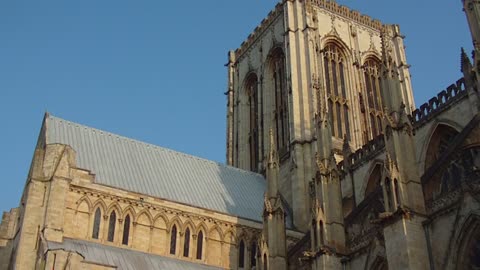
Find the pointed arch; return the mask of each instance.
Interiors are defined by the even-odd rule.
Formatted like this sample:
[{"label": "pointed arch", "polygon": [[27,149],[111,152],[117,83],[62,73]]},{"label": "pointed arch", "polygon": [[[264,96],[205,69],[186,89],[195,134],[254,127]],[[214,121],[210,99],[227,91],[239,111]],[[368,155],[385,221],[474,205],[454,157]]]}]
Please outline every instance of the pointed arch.
[{"label": "pointed arch", "polygon": [[465,220],[465,221],[461,227],[462,228],[459,232],[455,245],[455,249],[456,251],[453,255],[453,260],[454,264],[458,270],[463,269],[476,269],[480,268],[480,216],[476,213],[471,213]]},{"label": "pointed arch", "polygon": [[368,170],[363,179],[362,185],[360,190],[360,194],[365,196],[366,197],[368,192],[369,195],[371,193],[366,191],[369,189],[369,184],[373,179],[374,175],[376,172],[375,171],[378,167],[379,165],[380,169],[380,181],[383,177],[383,170],[384,165],[383,160],[379,159],[374,159],[370,164],[368,168]]},{"label": "pointed arch", "polygon": [[183,256],[186,257],[190,257],[190,247],[191,237],[192,231],[190,226],[186,226],[186,228],[184,232],[184,237]]},{"label": "pointed arch", "polygon": [[93,205],[92,210],[96,211],[94,210],[99,207],[100,207],[102,212],[102,213],[106,213],[106,212],[108,208],[106,204],[102,199],[98,199],[98,201],[97,199]]},{"label": "pointed arch", "polygon": [[[89,213],[93,210],[92,207],[92,203],[88,196],[87,195],[83,195],[76,203],[77,207],[76,208],[76,212],[84,212]],[[86,209],[85,207],[86,205]]]},{"label": "pointed arch", "polygon": [[167,216],[162,213],[158,213],[154,218],[154,224],[153,222],[154,227],[161,229],[165,229],[166,230],[169,223]]},{"label": "pointed arch", "polygon": [[177,254],[177,249],[178,233],[178,229],[177,224],[173,224],[170,231],[170,247],[169,251],[171,255],[173,255]]},{"label": "pointed arch", "polygon": [[224,237],[223,240],[225,243],[229,243],[233,245],[236,245],[237,241],[237,239],[234,232],[230,229],[224,233]]},{"label": "pointed arch", "polygon": [[222,241],[224,238],[223,233],[221,229],[221,228],[216,225],[215,225],[209,230],[208,235],[209,233],[209,239],[217,240],[218,241]]},{"label": "pointed arch", "polygon": [[182,230],[183,228],[183,223],[179,217],[176,216],[174,217],[169,221],[168,227],[168,231],[169,233],[175,224],[177,226],[177,230]]},{"label": "pointed arch", "polygon": [[350,59],[347,47],[337,38],[332,38],[325,42],[321,51],[322,55],[320,57],[323,63],[323,78],[328,99],[328,113],[330,117],[332,133],[333,136],[339,139],[345,139],[350,140],[351,135],[350,120],[350,109],[349,107],[351,91],[349,70],[350,63],[349,59]]},{"label": "pointed arch", "polygon": [[366,130],[369,135],[369,139],[373,139],[380,135],[383,131],[381,119],[383,116],[383,108],[384,100],[382,95],[381,84],[381,60],[375,56],[373,55],[366,58],[362,66],[363,74],[365,85],[365,89],[364,96],[366,97],[364,101],[369,121],[367,121],[368,125],[367,130]]},{"label": "pointed arch", "polygon": [[197,234],[198,235],[200,231],[203,231],[205,239],[206,238],[208,238],[208,226],[204,223],[206,222],[201,221],[198,225],[197,223],[195,234]]},{"label": "pointed arch", "polygon": [[128,246],[130,241],[129,239],[130,237],[131,223],[133,215],[132,216],[130,212],[127,212],[125,217],[124,218],[123,225],[122,244]]},{"label": "pointed arch", "polygon": [[273,110],[273,119],[275,126],[277,148],[281,156],[287,155],[290,141],[289,110],[289,95],[288,76],[286,66],[286,58],[284,50],[281,46],[274,46],[270,51],[267,58],[266,78],[266,82],[269,86],[271,96]]},{"label": "pointed arch", "polygon": [[455,136],[459,134],[459,130],[450,124],[443,122],[437,122],[433,127],[430,134],[428,138],[428,143],[426,144],[424,160],[424,166],[423,170],[425,171],[434,164],[452,141]]},{"label": "pointed arch", "polygon": [[197,237],[196,256],[197,261],[198,260],[202,260],[203,256],[203,252],[204,248],[205,237],[204,233],[202,229],[201,228],[198,232]]},{"label": "pointed arch", "polygon": [[107,241],[112,242],[114,242],[115,236],[115,232],[117,220],[117,215],[116,211],[118,211],[114,208],[112,208],[110,213],[108,217],[108,228],[107,237]]},{"label": "pointed arch", "polygon": [[106,213],[108,216],[111,212],[115,210],[116,212],[117,217],[122,217],[123,215],[122,209],[118,203],[117,202],[113,202],[115,203],[110,204],[106,212]]},{"label": "pointed arch", "polygon": [[122,214],[122,218],[124,218],[128,215],[130,215],[131,220],[132,222],[134,221],[134,217],[138,216],[136,214],[136,213],[135,209],[131,206],[130,205],[128,206],[124,209],[123,208]]},{"label": "pointed arch", "polygon": [[144,210],[141,211],[136,215],[135,220],[136,223],[144,225],[149,226],[153,224],[153,218],[149,211],[144,209]]},{"label": "pointed arch", "polygon": [[95,239],[99,239],[100,233],[101,222],[102,218],[102,214],[101,207],[96,207],[94,212],[93,219],[92,238]]},{"label": "pointed arch", "polygon": [[193,234],[196,230],[196,227],[193,222],[189,219],[187,219],[187,221],[186,219],[182,225],[181,229],[182,231],[186,231],[187,228],[190,228],[190,230]]}]

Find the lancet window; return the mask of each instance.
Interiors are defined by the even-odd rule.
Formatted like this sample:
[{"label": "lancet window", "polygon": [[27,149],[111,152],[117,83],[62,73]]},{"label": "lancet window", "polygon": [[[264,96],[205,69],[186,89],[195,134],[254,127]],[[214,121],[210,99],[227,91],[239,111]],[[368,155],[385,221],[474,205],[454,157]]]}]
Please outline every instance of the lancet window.
[{"label": "lancet window", "polygon": [[275,109],[274,113],[275,117],[276,128],[277,148],[281,154],[287,153],[290,138],[289,137],[289,126],[288,122],[289,117],[288,112],[288,95],[286,75],[285,66],[285,56],[281,50],[277,49],[273,54],[272,62],[273,76],[273,81],[275,104]]},{"label": "lancet window", "polygon": [[94,239],[98,239],[99,237],[100,228],[101,218],[101,212],[100,208],[97,208],[94,215],[94,220],[93,224],[92,237]]},{"label": "lancet window", "polygon": [[258,79],[255,74],[252,74],[247,81],[246,88],[246,92],[248,96],[249,104],[249,120],[250,125],[249,130],[249,137],[250,159],[250,169],[253,171],[258,171],[259,151],[259,114],[259,107]]},{"label": "lancet window", "polygon": [[189,257],[190,238],[190,230],[188,227],[185,232],[184,243],[183,256],[185,257]]},{"label": "lancet window", "polygon": [[113,242],[114,240],[115,229],[116,223],[116,215],[115,211],[112,211],[109,218],[108,236],[107,239],[109,242]]},{"label": "lancet window", "polygon": [[256,241],[253,241],[251,245],[250,263],[251,268],[252,267],[255,267],[257,264],[257,246]]},{"label": "lancet window", "polygon": [[245,264],[245,245],[243,240],[241,240],[239,246],[239,268],[244,268]]},{"label": "lancet window", "polygon": [[200,260],[202,259],[203,245],[203,233],[201,230],[198,234],[197,243],[196,255],[196,259]]},{"label": "lancet window", "polygon": [[176,248],[177,232],[177,228],[174,224],[171,230],[170,248],[170,254],[175,255],[176,253]]},{"label": "lancet window", "polygon": [[350,134],[349,107],[347,78],[346,59],[345,55],[338,45],[337,47],[333,42],[326,45],[324,52],[324,68],[326,87],[328,98],[328,103],[332,133],[333,136],[340,139],[350,138]]},{"label": "lancet window", "polygon": [[128,245],[129,240],[130,224],[130,215],[128,215],[125,217],[124,224],[123,232],[122,243],[124,245]]},{"label": "lancet window", "polygon": [[382,93],[380,87],[380,61],[372,57],[370,57],[365,63],[363,67],[364,74],[366,86],[366,91],[368,107],[368,112],[369,116],[371,131],[372,138],[374,138],[382,133],[382,127],[383,105]]}]

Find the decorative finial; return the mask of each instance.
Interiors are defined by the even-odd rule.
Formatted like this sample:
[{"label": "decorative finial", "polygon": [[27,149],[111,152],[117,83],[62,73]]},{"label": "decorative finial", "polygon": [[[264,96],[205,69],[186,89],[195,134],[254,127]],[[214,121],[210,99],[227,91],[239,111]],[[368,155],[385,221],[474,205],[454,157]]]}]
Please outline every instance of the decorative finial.
[{"label": "decorative finial", "polygon": [[461,72],[465,73],[465,72],[469,73],[472,69],[473,67],[470,61],[470,59],[466,53],[463,47],[461,49]]}]

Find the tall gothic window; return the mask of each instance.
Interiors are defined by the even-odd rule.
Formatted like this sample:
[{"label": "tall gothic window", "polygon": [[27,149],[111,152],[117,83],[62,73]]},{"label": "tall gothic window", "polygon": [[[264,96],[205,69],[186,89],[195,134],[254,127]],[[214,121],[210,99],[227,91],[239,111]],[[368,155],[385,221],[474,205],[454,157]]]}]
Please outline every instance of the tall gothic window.
[{"label": "tall gothic window", "polygon": [[109,218],[108,236],[107,240],[110,242],[112,242],[114,241],[114,237],[116,221],[116,215],[115,211],[112,211]]},{"label": "tall gothic window", "polygon": [[177,228],[174,224],[171,230],[170,248],[170,254],[175,255],[176,253],[176,248],[177,232]]},{"label": "tall gothic window", "polygon": [[197,247],[196,253],[197,251],[196,258],[196,259],[200,260],[202,259],[203,243],[203,233],[201,230],[198,234]]},{"label": "tall gothic window", "polygon": [[252,73],[247,81],[246,88],[246,92],[248,96],[249,102],[249,117],[250,121],[249,134],[250,162],[250,169],[253,171],[258,171],[259,151],[259,118],[258,116],[259,110],[258,106],[259,102],[258,83],[258,79],[256,75]]},{"label": "tall gothic window", "polygon": [[366,91],[368,107],[368,115],[369,113],[371,132],[372,138],[374,138],[382,133],[382,124],[381,120],[383,113],[383,102],[382,95],[380,87],[380,61],[376,59],[371,57],[365,63],[363,67],[365,79],[366,87]]},{"label": "tall gothic window", "polygon": [[185,257],[189,257],[189,253],[190,239],[190,230],[188,227],[185,232],[184,242],[184,246],[183,255]]},{"label": "tall gothic window", "polygon": [[101,212],[100,208],[97,208],[95,212],[93,225],[92,238],[94,239],[98,239],[99,237],[100,226],[101,220]]},{"label": "tall gothic window", "polygon": [[130,215],[127,215],[124,221],[123,235],[122,242],[123,245],[128,245],[129,240],[130,222]]},{"label": "tall gothic window", "polygon": [[289,139],[288,108],[288,95],[286,75],[285,68],[285,57],[283,53],[279,48],[277,51],[273,53],[273,59],[272,63],[273,73],[274,99],[275,97],[275,109],[274,113],[275,117],[276,128],[277,148],[281,154],[287,153],[290,137]]},{"label": "tall gothic window", "polygon": [[324,48],[324,64],[326,88],[328,96],[328,102],[332,133],[335,138],[343,139],[345,135],[347,139],[350,139],[349,105],[347,84],[346,81],[348,77],[346,67],[346,59],[342,50],[332,42]]},{"label": "tall gothic window", "polygon": [[243,240],[241,240],[239,246],[239,268],[244,268],[245,262],[244,264],[245,258],[245,245]]}]

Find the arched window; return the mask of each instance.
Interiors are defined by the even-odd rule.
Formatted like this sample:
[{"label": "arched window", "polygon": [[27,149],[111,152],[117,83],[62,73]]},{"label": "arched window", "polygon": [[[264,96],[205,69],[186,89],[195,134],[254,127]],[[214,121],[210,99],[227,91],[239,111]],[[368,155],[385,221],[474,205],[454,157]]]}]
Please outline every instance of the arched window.
[{"label": "arched window", "polygon": [[92,238],[94,239],[98,239],[99,237],[100,226],[101,220],[101,212],[100,208],[97,208],[95,212],[93,225]]},{"label": "arched window", "polygon": [[246,92],[249,98],[249,116],[250,122],[249,133],[250,163],[250,167],[251,171],[258,171],[259,151],[259,114],[259,110],[258,106],[259,102],[258,85],[258,80],[256,75],[252,73],[247,81],[246,88]]},{"label": "arched window", "polygon": [[109,242],[113,242],[114,240],[115,229],[116,223],[116,215],[115,211],[112,211],[109,218],[108,236],[107,239]]},{"label": "arched window", "polygon": [[264,270],[268,270],[268,259],[266,254],[264,254],[263,259],[263,268]]},{"label": "arched window", "polygon": [[201,230],[198,234],[197,242],[196,259],[200,260],[202,259],[203,247],[203,233]]},{"label": "arched window", "polygon": [[243,240],[241,240],[239,246],[239,265],[237,265],[241,268],[244,268],[245,264],[244,262],[245,260],[245,245]]},{"label": "arched window", "polygon": [[185,257],[189,257],[189,253],[190,237],[190,230],[188,227],[185,232],[184,242],[184,246],[183,255]]},{"label": "arched window", "polygon": [[124,221],[123,235],[122,242],[123,245],[128,245],[129,240],[130,222],[130,215],[127,215]]},{"label": "arched window", "polygon": [[429,145],[426,153],[425,162],[425,171],[436,162],[447,149],[458,134],[458,131],[447,125],[441,124],[437,126],[430,139]]},{"label": "arched window", "polygon": [[171,230],[170,248],[170,254],[175,255],[176,253],[176,248],[177,232],[177,228],[174,224]]},{"label": "arched window", "polygon": [[328,97],[329,110],[332,132],[333,136],[340,139],[350,139],[349,107],[347,78],[346,60],[345,55],[341,49],[333,43],[330,43],[325,46],[324,53],[324,65],[325,81]]},{"label": "arched window", "polygon": [[273,83],[274,89],[275,107],[275,111],[274,111],[276,127],[277,148],[281,154],[287,153],[290,137],[289,139],[288,110],[288,95],[286,75],[285,68],[285,57],[283,52],[278,48],[272,55]]},{"label": "arched window", "polygon": [[363,67],[364,75],[365,79],[368,104],[368,112],[370,116],[370,127],[372,139],[381,134],[382,130],[382,125],[380,116],[383,114],[383,102],[382,95],[380,87],[380,62],[377,58],[370,57],[365,63]]},{"label": "arched window", "polygon": [[253,241],[251,245],[251,249],[250,260],[251,267],[253,267],[257,265],[257,246],[256,241]]}]

